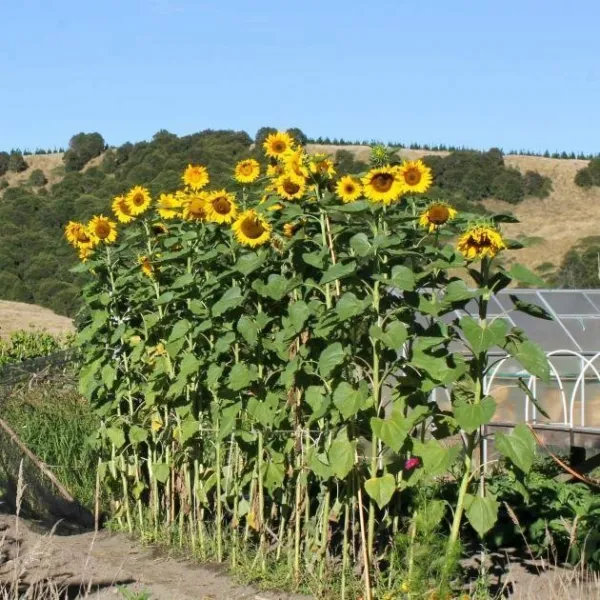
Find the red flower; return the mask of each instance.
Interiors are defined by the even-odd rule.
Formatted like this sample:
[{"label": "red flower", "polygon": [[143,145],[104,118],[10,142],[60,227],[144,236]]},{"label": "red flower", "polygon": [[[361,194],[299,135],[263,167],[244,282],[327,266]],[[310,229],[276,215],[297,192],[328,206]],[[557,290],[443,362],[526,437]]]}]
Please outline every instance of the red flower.
[{"label": "red flower", "polygon": [[419,466],[420,462],[420,458],[413,457],[408,459],[407,459],[404,465],[404,469],[408,471],[409,471]]}]

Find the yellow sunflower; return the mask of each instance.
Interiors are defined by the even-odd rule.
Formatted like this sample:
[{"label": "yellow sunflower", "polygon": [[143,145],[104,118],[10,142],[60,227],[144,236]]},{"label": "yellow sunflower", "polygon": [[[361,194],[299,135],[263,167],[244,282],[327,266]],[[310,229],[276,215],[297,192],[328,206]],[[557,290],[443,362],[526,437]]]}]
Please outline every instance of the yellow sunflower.
[{"label": "yellow sunflower", "polygon": [[213,192],[207,197],[206,204],[208,216],[208,220],[219,224],[230,223],[237,217],[237,207],[234,194],[229,193],[225,190],[222,190]]},{"label": "yellow sunflower", "polygon": [[269,165],[267,168],[267,176],[271,178],[275,178],[280,176],[284,171],[284,166],[279,163],[274,165]]},{"label": "yellow sunflower", "polygon": [[89,247],[80,247],[78,250],[78,256],[82,263],[85,263],[91,257],[93,253],[93,249]]},{"label": "yellow sunflower", "polygon": [[288,172],[300,178],[309,178],[309,157],[304,152],[302,148],[297,149],[299,150],[294,150],[287,153],[282,157],[284,168],[284,172]]},{"label": "yellow sunflower", "polygon": [[121,195],[114,198],[112,204],[112,210],[115,215],[117,219],[120,223],[128,223],[134,220],[135,218],[132,214],[129,206],[124,195]]},{"label": "yellow sunflower", "polygon": [[309,166],[311,173],[325,177],[330,178],[334,177],[336,173],[333,161],[325,154],[318,154],[311,156]]},{"label": "yellow sunflower", "polygon": [[364,194],[368,199],[374,202],[381,202],[388,205],[397,200],[403,192],[403,187],[395,169],[389,166],[372,168],[367,175],[362,179]]},{"label": "yellow sunflower", "polygon": [[399,166],[395,168],[404,188],[404,192],[419,193],[424,193],[430,188],[433,180],[431,169],[420,159],[415,161],[405,161]]},{"label": "yellow sunflower", "polygon": [[209,175],[206,167],[199,165],[193,165],[189,164],[182,177],[184,184],[195,191],[199,190],[206,186],[209,182]]},{"label": "yellow sunflower", "polygon": [[148,256],[144,255],[137,258],[140,265],[142,273],[146,276],[150,278],[154,278],[154,268]]},{"label": "yellow sunflower", "polygon": [[159,213],[160,217],[166,220],[170,220],[175,218],[180,215],[181,209],[181,203],[172,193],[166,194],[164,193],[160,195],[157,204],[157,212]]},{"label": "yellow sunflower", "polygon": [[250,209],[240,214],[232,226],[236,239],[240,244],[255,247],[267,243],[271,237],[271,227],[254,209]]},{"label": "yellow sunflower", "polygon": [[234,173],[234,178],[240,183],[252,183],[260,176],[260,165],[255,159],[246,159],[237,163]]},{"label": "yellow sunflower", "polygon": [[71,221],[65,226],[65,237],[70,244],[77,249],[91,249],[98,243],[98,239],[94,237],[93,233],[83,224]]},{"label": "yellow sunflower", "polygon": [[137,216],[145,212],[149,207],[151,203],[151,197],[149,191],[141,186],[136,186],[130,190],[126,197],[126,203],[131,215]]},{"label": "yellow sunflower", "polygon": [[336,193],[343,203],[350,203],[356,201],[362,194],[362,187],[360,182],[352,176],[347,175],[340,178],[336,185]]},{"label": "yellow sunflower", "polygon": [[157,236],[162,235],[164,235],[168,233],[168,228],[164,223],[160,222],[157,222],[152,224],[151,229],[152,229],[152,233]]},{"label": "yellow sunflower", "polygon": [[89,230],[100,242],[104,242],[106,244],[110,244],[115,242],[117,238],[117,230],[116,223],[110,219],[102,215],[97,215],[91,219],[87,226]]},{"label": "yellow sunflower", "polygon": [[504,240],[500,232],[495,227],[488,225],[480,224],[472,227],[463,233],[459,238],[457,244],[457,248],[468,260],[481,259],[485,257],[493,258],[497,253],[506,248]]},{"label": "yellow sunflower", "polygon": [[296,225],[292,223],[285,223],[283,226],[283,232],[285,236],[285,237],[290,238],[292,237],[295,231],[296,227]]},{"label": "yellow sunflower", "polygon": [[454,219],[457,215],[457,211],[449,205],[443,202],[434,202],[428,206],[426,210],[421,213],[419,221],[420,226],[432,232],[449,221]]},{"label": "yellow sunflower", "polygon": [[306,184],[304,178],[298,177],[291,173],[285,173],[276,180],[278,195],[288,200],[293,200],[302,198],[306,190]]},{"label": "yellow sunflower", "polygon": [[276,132],[278,133],[273,133],[268,136],[263,144],[264,150],[268,157],[279,158],[281,157],[292,149],[294,144],[293,138],[286,132]]},{"label": "yellow sunflower", "polygon": [[208,194],[204,192],[192,194],[186,197],[183,201],[183,218],[190,221],[203,221],[207,219],[208,215],[207,203],[206,201]]}]

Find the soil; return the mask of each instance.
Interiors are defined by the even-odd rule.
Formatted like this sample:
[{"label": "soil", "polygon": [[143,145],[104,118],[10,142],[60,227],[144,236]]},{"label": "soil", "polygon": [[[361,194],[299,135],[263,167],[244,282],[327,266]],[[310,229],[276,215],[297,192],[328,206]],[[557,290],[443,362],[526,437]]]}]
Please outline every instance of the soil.
[{"label": "soil", "polygon": [[165,557],[156,551],[137,545],[125,536],[107,531],[93,532],[47,531],[32,523],[8,514],[0,514],[0,582],[14,581],[15,573],[19,573],[19,581],[24,587],[37,586],[42,582],[52,581],[55,586],[62,591],[60,598],[93,598],[97,600],[121,600],[128,597],[119,590],[120,585],[133,593],[147,592],[150,600],[310,600],[309,598],[285,593],[260,592],[251,587],[235,585],[220,567],[204,566],[187,561]]},{"label": "soil", "polygon": [[50,309],[31,304],[8,301],[0,301],[0,337],[8,337],[12,333],[19,330],[36,331],[43,331],[57,335],[63,335],[74,332],[74,325],[70,318],[56,314]]}]

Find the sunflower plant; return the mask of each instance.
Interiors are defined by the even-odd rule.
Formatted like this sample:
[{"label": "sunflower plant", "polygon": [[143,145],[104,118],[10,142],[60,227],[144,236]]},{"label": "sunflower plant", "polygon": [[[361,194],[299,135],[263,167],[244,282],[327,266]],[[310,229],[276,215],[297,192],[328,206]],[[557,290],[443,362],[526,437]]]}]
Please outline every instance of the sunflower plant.
[{"label": "sunflower plant", "polygon": [[[448,542],[447,586],[464,516],[481,536],[493,526],[498,505],[486,489],[476,460],[484,426],[494,415],[494,401],[485,387],[489,349],[501,346],[535,376],[549,377],[543,351],[504,321],[487,319],[489,297],[511,283],[511,275],[496,257],[514,246],[498,228],[507,217],[473,222],[444,202],[429,202],[425,196],[432,183],[431,170],[421,161],[399,161],[384,149],[375,151],[369,172],[336,178],[335,165],[327,155],[308,155],[288,134],[277,132],[265,139],[266,170],[256,159],[244,159],[234,167],[229,189],[210,189],[210,175],[202,165],[189,165],[182,176],[182,188],[154,198],[140,185],[111,203],[115,220],[99,215],[86,224],[69,222],[64,234],[85,262],[74,269],[91,275],[83,293],[89,317],[78,338],[86,356],[79,386],[103,419],[97,442],[101,458],[101,474],[112,498],[115,517],[123,526],[149,537],[167,531],[188,543],[202,557],[239,563],[251,548],[264,571],[269,560],[283,560],[297,586],[310,574],[322,582],[340,580],[340,596],[347,599],[356,564],[361,564],[366,599],[380,593],[399,567],[389,560],[387,541],[403,524],[403,496],[407,489],[458,471],[458,495]],[[496,444],[498,449],[525,471],[534,445],[526,430],[519,429]],[[448,391],[450,406],[439,406],[429,400],[437,387]],[[443,441],[458,436],[462,443],[448,446]],[[453,316],[460,309],[468,310],[460,319]],[[518,267],[520,281],[529,272]]]}]

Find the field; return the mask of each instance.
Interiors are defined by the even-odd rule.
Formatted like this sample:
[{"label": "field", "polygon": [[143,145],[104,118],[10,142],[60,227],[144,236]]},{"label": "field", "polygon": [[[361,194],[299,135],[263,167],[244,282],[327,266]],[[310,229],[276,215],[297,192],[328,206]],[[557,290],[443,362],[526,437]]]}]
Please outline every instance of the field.
[{"label": "field", "polygon": [[30,304],[0,300],[0,337],[5,338],[9,337],[12,333],[23,330],[28,331],[44,331],[56,335],[60,335],[70,333],[74,331],[72,320],[66,317],[56,314],[49,309]]}]

